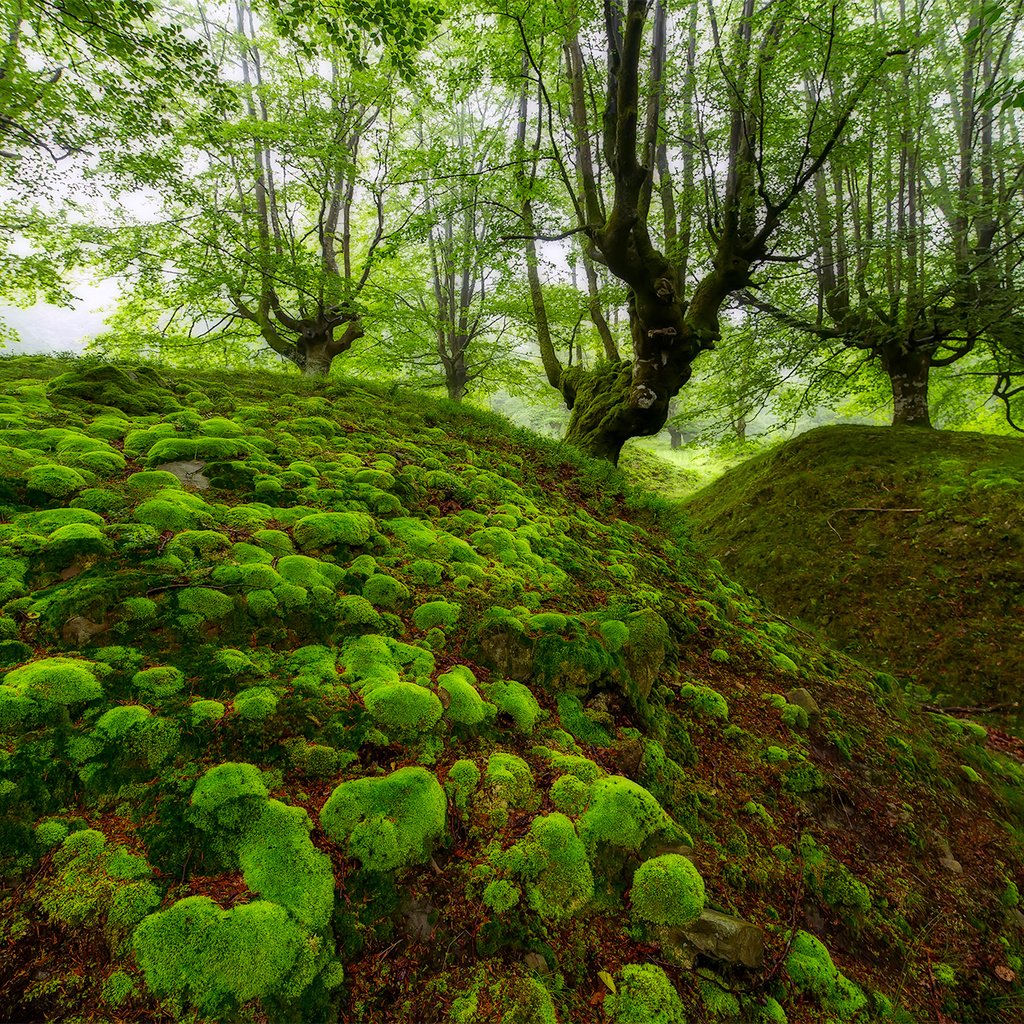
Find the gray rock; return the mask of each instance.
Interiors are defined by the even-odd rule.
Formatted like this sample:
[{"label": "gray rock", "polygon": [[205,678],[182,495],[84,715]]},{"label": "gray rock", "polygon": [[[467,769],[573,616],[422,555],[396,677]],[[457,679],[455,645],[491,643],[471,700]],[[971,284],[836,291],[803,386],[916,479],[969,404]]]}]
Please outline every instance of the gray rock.
[{"label": "gray rock", "polygon": [[804,709],[810,720],[814,720],[820,717],[820,709],[816,701],[809,691],[802,687],[797,687],[787,692],[786,697],[787,701]]},{"label": "gray rock", "polygon": [[939,853],[939,863],[950,872],[960,876],[963,872],[963,868],[961,864],[954,856],[948,842],[945,837],[940,836],[936,836],[936,843]]},{"label": "gray rock", "polygon": [[764,966],[764,933],[760,927],[738,918],[711,910],[704,910],[698,920],[679,931],[685,939],[701,953],[713,958],[754,968]]},{"label": "gray rock", "polygon": [[203,475],[202,470],[207,463],[202,460],[188,460],[171,462],[157,466],[156,470],[169,472],[175,476],[187,487],[193,487],[199,490],[207,490],[211,485],[210,480]]}]

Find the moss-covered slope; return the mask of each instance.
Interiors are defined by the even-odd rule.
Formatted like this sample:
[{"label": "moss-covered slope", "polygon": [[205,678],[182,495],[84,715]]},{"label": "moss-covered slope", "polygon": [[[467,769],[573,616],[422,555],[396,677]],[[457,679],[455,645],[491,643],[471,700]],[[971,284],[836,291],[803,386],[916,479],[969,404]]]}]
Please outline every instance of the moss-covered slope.
[{"label": "moss-covered slope", "polygon": [[1001,704],[1021,700],[1024,675],[1024,441],[965,432],[843,426],[815,429],[732,470],[694,497],[687,506],[694,520],[694,533],[732,574],[780,612],[819,627],[836,646],[881,668],[918,682],[945,703],[961,706]]},{"label": "moss-covered slope", "polygon": [[919,714],[888,675],[874,675],[776,619],[697,554],[667,505],[623,489],[620,475],[470,410],[341,382],[313,385],[295,377],[189,375],[19,359],[0,362],[0,559],[0,944],[0,1016],[13,1020],[434,1022],[523,1024],[718,1021],[1019,1020],[1024,772],[970,723]]}]

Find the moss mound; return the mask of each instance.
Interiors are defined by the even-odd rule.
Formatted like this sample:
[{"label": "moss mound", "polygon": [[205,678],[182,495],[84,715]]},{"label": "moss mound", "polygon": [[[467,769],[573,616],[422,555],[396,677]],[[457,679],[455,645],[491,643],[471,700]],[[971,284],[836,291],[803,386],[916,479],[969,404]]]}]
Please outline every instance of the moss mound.
[{"label": "moss mound", "polygon": [[839,425],[812,430],[729,471],[686,503],[696,534],[732,574],[781,613],[817,627],[838,647],[886,671],[927,687],[943,704],[976,706],[1018,701],[1024,666],[1024,618],[1021,614],[1024,570],[1024,441],[974,433]]},{"label": "moss mound", "polygon": [[[1,432],[0,536],[0,1019],[535,1024],[872,1021],[983,1020],[1011,1024],[1021,1002],[1024,770],[998,734],[967,720],[928,713],[897,685],[775,618],[694,548],[684,517],[613,470],[472,409],[348,381],[73,364],[35,358],[0,360],[5,407],[17,425]],[[158,468],[171,455],[203,461],[201,477]]]}]

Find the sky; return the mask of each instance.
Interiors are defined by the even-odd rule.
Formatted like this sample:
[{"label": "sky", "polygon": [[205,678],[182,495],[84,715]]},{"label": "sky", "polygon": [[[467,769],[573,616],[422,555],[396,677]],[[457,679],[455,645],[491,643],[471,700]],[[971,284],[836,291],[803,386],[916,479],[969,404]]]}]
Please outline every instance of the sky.
[{"label": "sky", "polygon": [[0,305],[0,320],[18,332],[20,342],[7,345],[8,354],[66,351],[84,352],[87,340],[104,330],[104,318],[113,312],[119,289],[118,281],[111,279],[97,282],[84,282],[73,287],[78,300],[70,309],[40,302],[26,309]]}]

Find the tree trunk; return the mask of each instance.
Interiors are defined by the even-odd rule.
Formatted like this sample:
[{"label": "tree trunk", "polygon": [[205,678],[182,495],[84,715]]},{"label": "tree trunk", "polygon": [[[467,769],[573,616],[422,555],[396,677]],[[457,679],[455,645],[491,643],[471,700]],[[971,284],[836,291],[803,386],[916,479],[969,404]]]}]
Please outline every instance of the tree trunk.
[{"label": "tree trunk", "polygon": [[667,430],[669,434],[670,442],[670,448],[673,450],[677,450],[681,448],[682,444],[682,432],[679,428],[668,425]]},{"label": "tree trunk", "polygon": [[310,377],[324,377],[329,375],[334,356],[329,352],[329,344],[326,340],[317,342],[309,342],[299,348],[296,361],[303,374]]},{"label": "tree trunk", "polygon": [[454,401],[460,401],[465,397],[468,373],[463,352],[460,351],[455,357],[444,360],[445,381],[448,398]]},{"label": "tree trunk", "polygon": [[882,365],[890,380],[893,396],[893,416],[892,425],[931,427],[928,398],[928,383],[931,355],[927,350],[906,351],[901,348],[886,348],[881,353]]},{"label": "tree trunk", "polygon": [[293,360],[305,376],[316,377],[328,376],[335,357],[348,350],[354,342],[365,334],[360,318],[356,317],[345,321],[345,329],[340,338],[335,336],[336,326],[317,324],[311,327],[308,320],[300,326],[300,334],[295,344],[295,352]]}]

